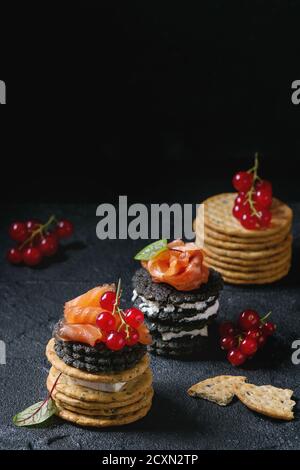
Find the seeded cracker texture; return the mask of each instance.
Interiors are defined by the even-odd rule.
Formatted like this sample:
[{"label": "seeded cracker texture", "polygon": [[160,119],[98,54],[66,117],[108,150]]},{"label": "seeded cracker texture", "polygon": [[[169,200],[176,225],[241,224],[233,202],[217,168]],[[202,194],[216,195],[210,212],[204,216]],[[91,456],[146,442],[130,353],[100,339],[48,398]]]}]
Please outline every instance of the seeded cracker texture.
[{"label": "seeded cracker texture", "polygon": [[216,403],[221,406],[225,406],[229,404],[232,400],[236,392],[237,388],[241,386],[247,379],[243,376],[237,376],[223,375],[206,379],[192,386],[188,390],[188,394],[193,397],[197,397],[205,399]]}]

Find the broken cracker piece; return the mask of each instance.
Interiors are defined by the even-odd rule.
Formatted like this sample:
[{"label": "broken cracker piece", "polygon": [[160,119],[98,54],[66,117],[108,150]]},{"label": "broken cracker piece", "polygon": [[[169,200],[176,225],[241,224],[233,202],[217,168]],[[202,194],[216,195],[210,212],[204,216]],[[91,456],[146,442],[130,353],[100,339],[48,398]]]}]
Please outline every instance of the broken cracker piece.
[{"label": "broken cracker piece", "polygon": [[236,388],[236,394],[240,401],[246,405],[249,409],[272,418],[286,420],[291,420],[294,418],[294,414],[292,410],[296,402],[290,399],[293,394],[293,391],[289,389],[282,389],[269,385],[257,386],[250,384],[244,384]]},{"label": "broken cracker piece", "polygon": [[209,378],[194,385],[188,389],[188,395],[195,397],[199,397],[211,401],[220,405],[221,406],[225,406],[229,404],[232,400],[236,392],[240,385],[244,384],[247,378],[243,376],[237,376],[223,375]]}]

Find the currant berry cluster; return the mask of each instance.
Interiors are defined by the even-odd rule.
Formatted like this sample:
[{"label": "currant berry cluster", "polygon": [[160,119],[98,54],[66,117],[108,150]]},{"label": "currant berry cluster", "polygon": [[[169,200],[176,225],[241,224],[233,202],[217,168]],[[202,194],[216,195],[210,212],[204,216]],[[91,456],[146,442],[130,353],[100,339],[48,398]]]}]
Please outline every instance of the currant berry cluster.
[{"label": "currant berry cluster", "polygon": [[44,224],[38,220],[28,220],[24,222],[18,221],[13,222],[9,228],[9,235],[11,239],[18,243],[18,245],[9,249],[7,253],[7,258],[9,262],[16,265],[23,263],[28,266],[35,266],[41,263],[43,257],[51,257],[56,253],[59,247],[59,242],[61,239],[70,237],[73,232],[73,224],[68,220],[56,220],[55,216],[51,216],[48,221]]},{"label": "currant berry cluster", "polygon": [[101,308],[106,309],[96,318],[96,323],[103,333],[103,341],[109,349],[116,351],[122,349],[125,345],[132,346],[136,344],[139,340],[139,333],[137,329],[144,321],[144,314],[139,309],[132,307],[124,311],[119,308],[120,296],[120,282],[116,293],[112,291],[108,291],[103,294],[100,300],[100,304]]},{"label": "currant berry cluster", "polygon": [[225,322],[220,325],[219,333],[221,337],[220,342],[221,349],[228,351],[227,356],[228,361],[234,366],[238,366],[244,363],[248,359],[252,357],[258,350],[264,346],[269,336],[273,335],[276,329],[276,325],[270,321],[266,321],[271,313],[271,311],[261,319],[259,315],[256,311],[248,309],[244,311],[239,315],[238,326],[231,322]]},{"label": "currant berry cluster", "polygon": [[255,163],[253,167],[247,171],[240,171],[234,175],[232,182],[233,186],[238,191],[238,195],[235,200],[232,212],[234,217],[238,219],[244,228],[251,230],[270,227],[272,216],[270,209],[272,202],[272,185],[269,181],[261,179],[258,175],[258,155],[255,153]]}]

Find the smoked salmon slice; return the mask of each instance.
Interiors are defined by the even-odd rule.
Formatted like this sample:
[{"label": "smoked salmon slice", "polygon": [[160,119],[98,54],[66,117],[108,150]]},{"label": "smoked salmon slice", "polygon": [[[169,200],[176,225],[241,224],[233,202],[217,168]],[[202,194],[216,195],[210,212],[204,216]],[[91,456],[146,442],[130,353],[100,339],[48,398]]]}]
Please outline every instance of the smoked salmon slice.
[{"label": "smoked salmon slice", "polygon": [[58,336],[65,341],[69,341],[80,342],[87,344],[93,347],[103,339],[103,335],[100,329],[94,325],[86,324],[67,324],[63,322],[59,326],[57,333]]},{"label": "smoked salmon slice", "polygon": [[100,307],[69,307],[65,306],[64,312],[64,316],[66,323],[71,324],[96,324],[96,320],[100,313],[105,310]]},{"label": "smoked salmon slice", "polygon": [[65,303],[65,308],[70,307],[100,307],[100,299],[103,294],[108,291],[115,291],[115,284],[104,284],[104,285],[96,287],[77,297]]},{"label": "smoked salmon slice", "polygon": [[202,283],[207,283],[209,275],[209,270],[203,263],[203,251],[193,243],[189,243],[185,244],[182,240],[175,240],[174,242],[168,244],[169,249],[160,253],[152,259],[142,262],[143,267],[150,273],[153,281],[158,283],[163,282],[168,284],[180,291],[190,291],[199,288]]}]

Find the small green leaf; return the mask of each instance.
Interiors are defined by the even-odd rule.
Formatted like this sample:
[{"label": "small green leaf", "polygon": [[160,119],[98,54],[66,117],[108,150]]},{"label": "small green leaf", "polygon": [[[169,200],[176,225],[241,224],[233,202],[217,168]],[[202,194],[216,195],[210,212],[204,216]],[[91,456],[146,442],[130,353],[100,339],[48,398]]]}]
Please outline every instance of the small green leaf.
[{"label": "small green leaf", "polygon": [[147,246],[139,252],[137,254],[134,258],[136,260],[149,260],[151,259],[160,253],[168,249],[168,244],[167,239],[163,239],[152,243]]},{"label": "small green leaf", "polygon": [[51,417],[56,411],[56,406],[54,400],[51,398],[45,401],[41,401],[29,407],[23,411],[14,416],[13,421],[15,425],[19,427],[26,426],[30,426],[39,424],[45,421]]}]

